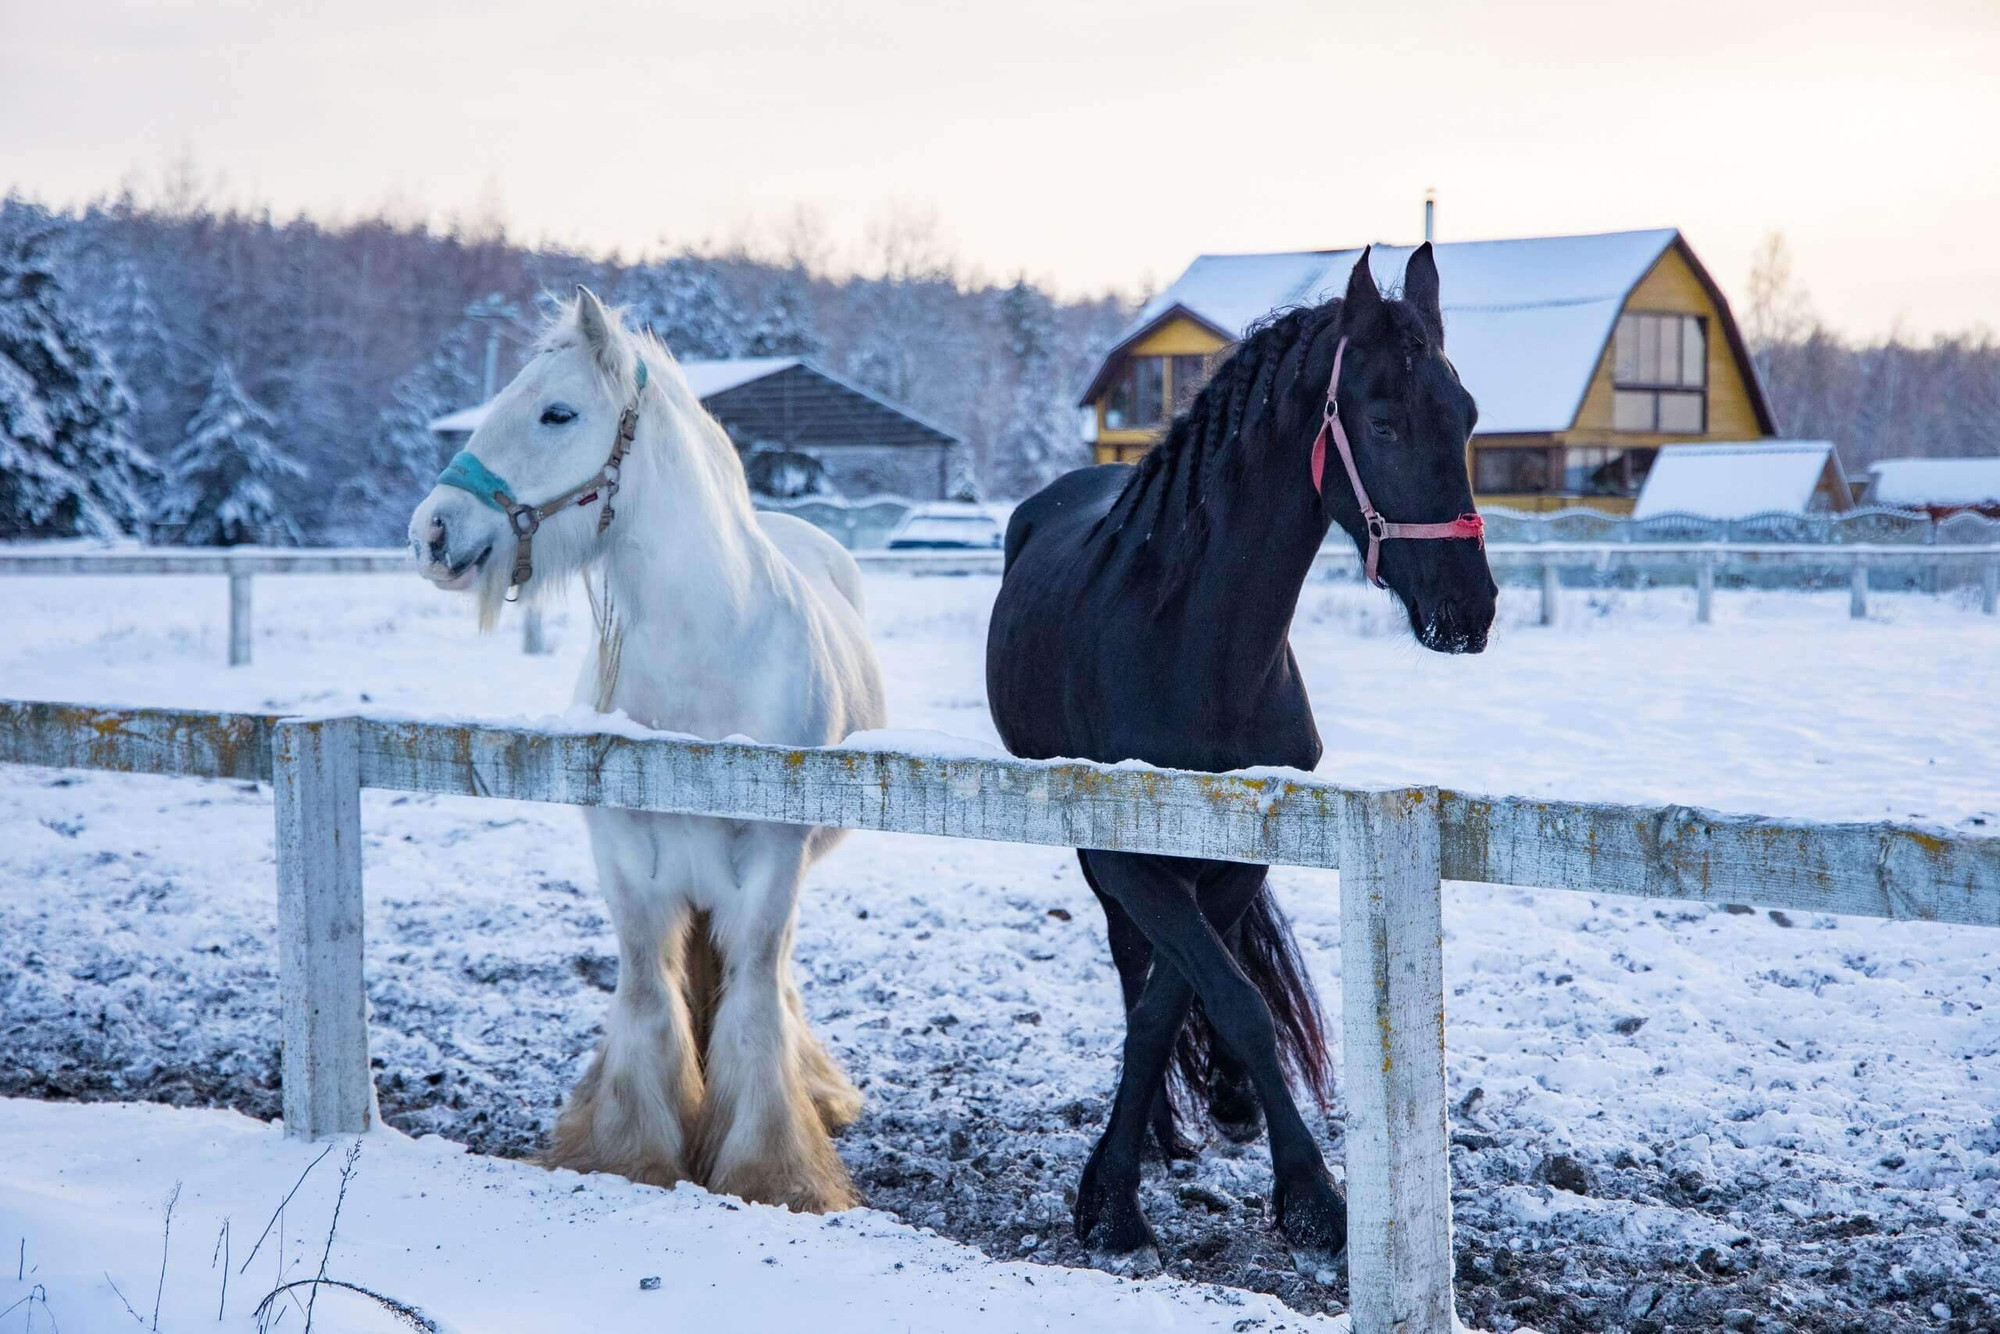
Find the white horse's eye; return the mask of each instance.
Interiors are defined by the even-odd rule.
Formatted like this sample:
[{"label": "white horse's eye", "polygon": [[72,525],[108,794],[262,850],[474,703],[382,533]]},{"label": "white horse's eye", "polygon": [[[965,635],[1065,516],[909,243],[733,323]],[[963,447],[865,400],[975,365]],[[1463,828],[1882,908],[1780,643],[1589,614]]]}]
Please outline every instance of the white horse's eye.
[{"label": "white horse's eye", "polygon": [[541,415],[540,424],[554,426],[562,425],[574,420],[576,412],[566,404],[556,403],[547,407]]}]

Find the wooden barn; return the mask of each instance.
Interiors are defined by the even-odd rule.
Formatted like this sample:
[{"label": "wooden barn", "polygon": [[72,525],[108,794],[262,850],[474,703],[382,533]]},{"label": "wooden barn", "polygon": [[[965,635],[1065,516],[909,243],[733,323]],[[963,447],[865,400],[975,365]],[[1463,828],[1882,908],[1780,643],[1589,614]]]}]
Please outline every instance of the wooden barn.
[{"label": "wooden barn", "polygon": [[[1672,443],[1753,442],[1775,436],[1773,420],[1726,299],[1677,230],[1664,230],[1437,244],[1448,354],[1481,410],[1468,461],[1478,502],[1529,511],[1580,505],[1628,513],[1661,446]],[[1360,251],[1350,250],[1203,256],[1143,309],[1107,355],[1084,393],[1085,429],[1100,462],[1129,461],[1141,456],[1233,342],[1270,311],[1338,296]],[[1386,292],[1397,292],[1411,247],[1377,245],[1371,269]]]},{"label": "wooden barn", "polygon": [[[945,499],[951,478],[951,455],[960,437],[800,357],[680,362],[686,380],[705,408],[723,425],[743,457],[753,484],[771,495],[789,496],[818,484],[821,490],[852,498],[890,494],[921,501]],[[488,409],[482,404],[434,420],[429,427],[457,447],[480,425]]]}]

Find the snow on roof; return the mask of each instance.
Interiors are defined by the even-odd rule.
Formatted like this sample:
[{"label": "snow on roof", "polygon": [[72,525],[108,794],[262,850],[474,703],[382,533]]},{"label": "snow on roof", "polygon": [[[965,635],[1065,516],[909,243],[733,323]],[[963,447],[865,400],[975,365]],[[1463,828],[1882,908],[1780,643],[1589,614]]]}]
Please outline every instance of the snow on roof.
[{"label": "snow on roof", "polygon": [[[1570,426],[1628,294],[1678,236],[1673,228],[1604,234],[1436,244],[1434,251],[1439,271],[1448,355],[1479,404],[1481,433],[1544,432]],[[1118,340],[1121,346],[1177,305],[1234,339],[1272,310],[1315,303],[1341,293],[1360,249],[1198,257],[1175,283],[1150,301]],[[1377,245],[1371,253],[1371,270],[1385,290],[1397,291],[1413,247]]]},{"label": "snow on roof", "polygon": [[1754,441],[1750,442],[1664,446],[1647,476],[1631,516],[1636,520],[1667,513],[1687,513],[1722,519],[1736,519],[1769,512],[1805,513],[1833,455],[1833,444],[1823,441]]},{"label": "snow on roof", "polygon": [[2000,502],[2000,457],[1880,460],[1870,465],[1871,481],[1867,496],[1871,503],[1889,505],[1971,505]]},{"label": "snow on roof", "polygon": [[[697,399],[706,399],[800,364],[803,359],[796,357],[766,357],[703,361],[683,361],[678,363],[683,375]],[[428,423],[430,431],[437,434],[471,434],[482,424],[489,410],[489,404],[479,404],[440,417]]]}]

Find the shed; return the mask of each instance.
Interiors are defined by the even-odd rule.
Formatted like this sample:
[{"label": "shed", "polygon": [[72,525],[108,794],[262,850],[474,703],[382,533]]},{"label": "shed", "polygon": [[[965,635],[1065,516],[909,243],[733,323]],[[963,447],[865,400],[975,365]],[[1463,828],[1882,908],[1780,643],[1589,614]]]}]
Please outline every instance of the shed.
[{"label": "shed", "polygon": [[1880,460],[1870,465],[1863,497],[1870,504],[1952,512],[1971,508],[2000,518],[2000,457],[1916,458]]},{"label": "shed", "polygon": [[[849,496],[892,494],[919,500],[943,499],[950,483],[952,450],[962,442],[960,436],[802,357],[777,357],[679,362],[680,370],[698,400],[722,425],[746,460],[760,451],[778,451],[815,460],[834,489]],[[482,404],[443,416],[429,423],[432,431],[460,444],[483,422],[489,406]],[[775,470],[792,475],[801,469]]]},{"label": "shed", "polygon": [[1765,513],[1801,513],[1848,509],[1853,504],[1837,452],[1831,442],[1777,440],[1670,446],[1662,447],[1639,495],[1631,517],[1641,519],[1669,513],[1686,513],[1721,519],[1737,519]]}]

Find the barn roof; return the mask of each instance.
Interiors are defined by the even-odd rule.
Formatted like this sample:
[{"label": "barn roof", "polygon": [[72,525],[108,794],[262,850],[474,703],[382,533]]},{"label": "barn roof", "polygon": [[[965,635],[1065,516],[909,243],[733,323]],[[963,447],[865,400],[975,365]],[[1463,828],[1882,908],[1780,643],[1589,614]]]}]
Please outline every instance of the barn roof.
[{"label": "barn roof", "polygon": [[[693,393],[741,445],[769,442],[799,447],[850,445],[946,445],[958,443],[960,436],[801,357],[771,357],[682,362],[678,364]],[[470,434],[485,420],[490,404],[479,404],[430,421],[428,429],[437,434]]]},{"label": "barn roof", "polygon": [[1834,446],[1827,441],[1752,441],[1735,443],[1669,445],[1662,447],[1643,484],[1631,517],[1641,519],[1669,513],[1686,513],[1721,519],[1744,518],[1763,513],[1806,513],[1822,480],[1826,480],[1836,508],[1846,508],[1847,487]]},{"label": "barn roof", "polygon": [[1870,465],[1871,480],[1867,498],[1871,503],[1889,505],[1979,505],[2000,502],[2000,457],[1880,460]]},{"label": "barn roof", "polygon": [[[1768,415],[1725,301],[1675,229],[1436,244],[1448,355],[1479,404],[1481,434],[1536,433],[1565,430],[1572,424],[1628,295],[1667,250],[1677,246],[1722,313],[1723,331],[1751,380],[1750,394],[1768,430]],[[1360,248],[1324,251],[1199,256],[1174,284],[1148,302],[1122,334],[1082,399],[1086,405],[1099,396],[1119,354],[1175,313],[1187,315],[1233,342],[1272,310],[1317,303],[1342,292]],[[1371,252],[1371,271],[1385,290],[1398,291],[1412,246],[1376,245]]]}]

